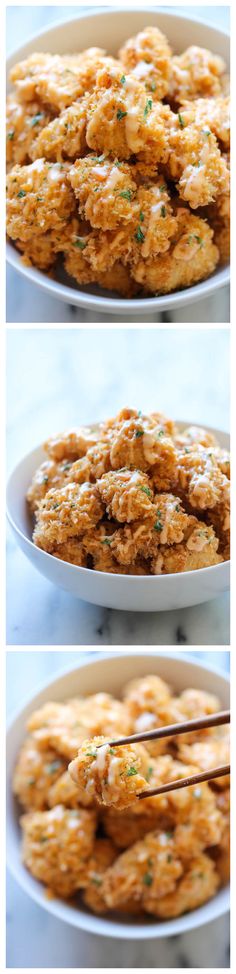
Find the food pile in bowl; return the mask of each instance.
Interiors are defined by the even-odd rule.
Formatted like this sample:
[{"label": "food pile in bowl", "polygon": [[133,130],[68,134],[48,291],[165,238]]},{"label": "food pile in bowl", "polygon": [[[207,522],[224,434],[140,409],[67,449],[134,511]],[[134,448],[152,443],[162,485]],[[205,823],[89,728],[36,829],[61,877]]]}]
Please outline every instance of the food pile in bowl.
[{"label": "food pile in bowl", "polygon": [[32,539],[36,546],[64,561],[98,571],[131,575],[156,575],[190,571],[219,564],[229,558],[230,506],[230,461],[228,452],[220,448],[213,434],[199,427],[189,426],[182,433],[174,422],[160,413],[144,414],[140,411],[125,408],[116,416],[92,427],[79,427],[50,438],[45,445],[46,459],[36,471],[27,493],[27,501],[34,520]]},{"label": "food pile in bowl", "polygon": [[[20,817],[23,862],[32,875],[47,886],[48,895],[69,899],[79,894],[85,907],[97,914],[119,911],[132,916],[150,914],[161,919],[177,917],[206,903],[229,879],[229,778],[224,777],[157,796],[139,799],[140,792],[194,773],[228,763],[229,759],[228,727],[221,726],[177,736],[178,722],[217,712],[221,707],[217,696],[191,688],[174,695],[167,684],[156,675],[148,675],[125,685],[121,701],[106,693],[60,702],[48,702],[31,714],[27,724],[27,736],[20,751],[14,773],[13,791],[25,813]],[[111,739],[176,722],[176,736],[143,744],[111,746]]]},{"label": "food pile in bowl", "polygon": [[157,28],[148,27],[136,36],[127,40],[115,59],[99,48],[90,48],[79,54],[57,55],[34,53],[11,69],[10,80],[13,87],[7,101],[7,234],[22,254],[24,262],[52,273],[59,254],[63,256],[65,270],[80,286],[96,284],[130,298],[136,295],[163,294],[192,285],[211,275],[217,266],[229,261],[229,109],[228,82],[223,59],[203,48],[191,46],[180,55],[173,55],[166,38]]}]

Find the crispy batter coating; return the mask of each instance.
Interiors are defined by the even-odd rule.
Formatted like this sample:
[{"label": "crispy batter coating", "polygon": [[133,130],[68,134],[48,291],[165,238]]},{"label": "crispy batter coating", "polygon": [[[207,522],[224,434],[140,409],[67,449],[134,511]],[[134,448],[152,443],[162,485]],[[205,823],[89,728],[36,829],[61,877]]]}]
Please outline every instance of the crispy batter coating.
[{"label": "crispy batter coating", "polygon": [[85,456],[89,448],[95,445],[99,437],[99,429],[87,426],[73,428],[50,438],[44,443],[44,448],[49,457],[56,462],[60,462],[64,460],[73,461]]},{"label": "crispy batter coating", "polygon": [[192,571],[221,563],[223,559],[221,554],[218,553],[219,541],[212,528],[198,521],[198,526],[194,528],[187,541],[170,547],[160,546],[157,554],[154,558],[152,564],[152,570],[154,574],[169,574],[186,571]]},{"label": "crispy batter coating", "polygon": [[96,737],[91,741],[84,741],[79,750],[77,757],[69,764],[69,771],[81,794],[85,791],[92,800],[96,799],[99,804],[111,805],[121,809],[127,807],[133,803],[134,799],[139,792],[145,789],[146,783],[145,774],[147,766],[147,756],[145,748],[140,745],[129,745],[112,748],[105,737]]},{"label": "crispy batter coating", "polygon": [[186,99],[195,99],[200,97],[219,96],[221,93],[221,80],[225,70],[225,64],[222,58],[212,54],[209,50],[192,45],[188,48],[180,55],[172,57],[170,68],[169,93],[170,99],[180,103]]},{"label": "crispy batter coating", "polygon": [[167,40],[164,34],[158,28],[148,27],[135,36],[129,39],[119,51],[119,56],[126,70],[131,73],[140,81],[144,84],[147,91],[152,93],[154,100],[162,99],[167,95],[170,70],[170,61],[171,51]]},{"label": "crispy batter coating", "polygon": [[13,791],[22,806],[26,809],[33,810],[31,809],[44,810],[47,806],[50,789],[61,775],[66,766],[62,757],[54,749],[41,750],[36,741],[31,735],[25,741],[20,751],[14,772],[13,781]]},{"label": "crispy batter coating", "polygon": [[152,912],[156,898],[163,897],[175,890],[177,881],[182,874],[183,868],[180,861],[175,854],[174,841],[164,832],[153,831],[147,834],[142,841],[137,842],[119,856],[105,874],[103,886],[103,894],[108,907],[118,909],[121,903],[132,898],[139,901],[143,909]]},{"label": "crispy batter coating", "polygon": [[35,141],[31,153],[31,158],[35,159],[44,157],[55,162],[61,162],[65,159],[77,159],[78,156],[82,156],[86,151],[86,140],[85,136],[86,128],[86,118],[87,96],[73,103],[58,116],[43,127]]},{"label": "crispy batter coating", "polygon": [[69,483],[59,488],[53,488],[48,491],[44,499],[39,503],[36,513],[36,524],[33,534],[34,543],[45,550],[52,551],[55,545],[66,542],[75,536],[82,537],[89,530],[96,526],[103,514],[104,509],[96,486],[89,483],[78,484]]},{"label": "crispy batter coating", "polygon": [[90,222],[92,227],[107,230],[116,228],[121,223],[125,223],[134,219],[135,212],[134,199],[137,187],[132,177],[132,170],[128,164],[122,163],[118,165],[111,160],[95,156],[91,154],[82,159],[78,159],[70,171],[70,181],[76,197],[79,201],[81,215]]},{"label": "crispy batter coating", "polygon": [[144,473],[137,470],[133,471],[126,469],[117,471],[110,471],[97,481],[97,485],[101,499],[106,508],[108,515],[120,522],[130,522],[150,516],[155,517],[155,509],[152,504],[153,494],[148,476]]},{"label": "crispy batter coating", "polygon": [[184,447],[191,447],[195,444],[199,444],[205,447],[216,447],[216,440],[214,435],[201,427],[197,427],[192,425],[183,430],[183,432],[178,432],[175,437],[175,441],[177,445],[180,449]]},{"label": "crispy batter coating", "polygon": [[23,104],[14,93],[10,93],[7,98],[6,115],[6,158],[7,164],[11,167],[17,164],[21,165],[25,165],[31,161],[32,157],[33,146],[37,140],[39,132],[50,123],[52,117],[51,113],[40,106],[38,102],[31,102],[27,104]]},{"label": "crispy batter coating", "polygon": [[217,891],[219,884],[219,878],[217,874],[215,865],[207,854],[203,853],[193,859],[188,865],[183,877],[180,880],[174,892],[156,901],[154,914],[161,918],[173,918],[195,909],[202,905],[214,896]]},{"label": "crispy batter coating", "polygon": [[14,240],[28,241],[35,237],[36,232],[45,233],[51,229],[52,221],[54,230],[61,230],[65,226],[75,207],[73,194],[68,182],[66,168],[60,164],[51,165],[43,159],[38,159],[29,166],[15,166],[8,175],[7,180],[7,233]]},{"label": "crispy batter coating", "polygon": [[[132,525],[115,531],[111,540],[111,548],[118,561],[122,564],[128,564],[135,561],[137,555],[151,558],[158,554],[159,545],[173,545],[180,542],[190,534],[192,528],[197,520],[185,513],[179,498],[171,494],[155,494],[154,502],[145,511],[138,513],[137,508],[133,509],[134,518],[125,516],[125,522],[136,521]],[[118,512],[113,510],[113,515],[119,520]],[[144,520],[140,525],[138,517]],[[114,500],[118,502],[116,493]]]},{"label": "crispy batter coating", "polygon": [[96,816],[94,811],[88,811],[84,809],[73,810],[65,809],[62,805],[58,805],[49,811],[42,811],[30,812],[21,817],[21,824],[23,832],[23,843],[22,852],[23,862],[35,878],[42,880],[58,897],[69,898],[79,889],[86,885],[87,864],[92,851],[96,825]]},{"label": "crispy batter coating", "polygon": [[203,127],[201,120],[188,121],[188,116],[179,111],[178,115],[171,114],[170,118],[168,171],[169,177],[174,180],[177,185],[180,198],[188,202],[191,208],[196,209],[201,206],[206,206],[222,194],[229,194],[229,171],[226,161],[219,148],[216,137],[207,124]]},{"label": "crispy batter coating", "polygon": [[83,892],[83,901],[94,913],[101,914],[107,912],[107,907],[103,895],[103,878],[106,871],[113,863],[116,857],[116,848],[109,838],[100,838],[95,841],[92,857],[89,861],[87,869],[87,882],[85,890]]},{"label": "crispy batter coating", "polygon": [[151,416],[147,417],[141,413],[126,419],[114,429],[110,452],[111,468],[116,469],[122,469],[125,465],[132,470],[134,468],[141,471],[146,471],[151,467],[150,471],[154,478],[157,487],[157,478],[163,474],[169,487],[169,478],[174,476],[174,472],[176,461],[176,453],[173,441],[165,429],[165,417],[159,416],[156,421]]},{"label": "crispy batter coating", "polygon": [[220,96],[216,98],[200,98],[193,101],[185,101],[181,107],[181,111],[182,125],[187,125],[193,122],[205,131],[206,135],[209,129],[216,137],[218,141],[228,148],[230,143],[230,101],[228,96],[226,97]]},{"label": "crispy batter coating", "polygon": [[176,289],[190,286],[213,272],[218,262],[219,253],[213,241],[213,232],[206,221],[193,214],[187,209],[179,207],[176,214],[178,229],[167,253],[163,255],[159,255],[153,259],[148,261],[141,260],[131,268],[132,275],[137,282],[144,286],[147,291],[158,293],[167,293]]},{"label": "crispy batter coating", "polygon": [[59,463],[51,459],[50,459],[43,462],[34,474],[31,484],[27,492],[27,500],[31,511],[34,513],[37,509],[40,502],[45,496],[49,488],[54,487],[60,487],[64,483],[68,469],[68,465],[66,461]]},{"label": "crispy batter coating", "polygon": [[197,510],[213,509],[218,505],[222,503],[226,506],[229,500],[229,481],[226,475],[222,472],[220,464],[217,457],[211,447],[205,448],[198,443],[191,448],[184,449],[179,455],[178,472],[178,485],[189,504]]},{"label": "crispy batter coating", "polygon": [[131,74],[123,75],[121,69],[114,67],[109,70],[105,68],[97,73],[96,86],[88,104],[88,121],[86,135],[86,139],[90,148],[100,153],[112,154],[117,159],[128,159],[135,153],[143,152],[143,158],[147,160],[152,154],[156,163],[165,162],[168,152],[168,146],[165,128],[165,123],[168,112],[168,108],[160,103],[154,103],[152,97],[147,92],[145,86]]},{"label": "crispy batter coating", "polygon": [[87,92],[94,88],[98,68],[104,65],[110,66],[117,63],[115,59],[105,56],[105,52],[102,48],[91,47],[80,54],[63,56],[39,53],[31,54],[29,58],[15,65],[10,72],[10,79],[16,86],[18,97],[24,101],[30,101],[36,97],[59,113],[83,96]]},{"label": "crispy batter coating", "polygon": [[66,758],[69,759],[76,755],[79,745],[86,735],[81,719],[81,702],[78,698],[61,703],[48,702],[33,713],[27,723],[27,727],[39,747],[43,750],[52,747]]},{"label": "crispy batter coating", "polygon": [[[78,790],[67,769],[56,779],[56,780],[50,787],[47,797],[47,802],[49,807],[52,808],[58,805],[62,805],[67,808],[76,809],[79,807]],[[83,806],[86,806],[86,801],[84,795]]]},{"label": "crispy batter coating", "polygon": [[[189,762],[204,771],[219,766],[225,765],[230,763],[230,742],[227,728],[223,729],[219,727],[217,736],[216,729],[214,736],[209,736],[205,739],[196,741],[190,744],[186,743],[179,744],[179,752],[181,759]],[[226,775],[221,778],[215,779],[215,787],[219,789],[225,789],[229,783],[229,776]]]}]

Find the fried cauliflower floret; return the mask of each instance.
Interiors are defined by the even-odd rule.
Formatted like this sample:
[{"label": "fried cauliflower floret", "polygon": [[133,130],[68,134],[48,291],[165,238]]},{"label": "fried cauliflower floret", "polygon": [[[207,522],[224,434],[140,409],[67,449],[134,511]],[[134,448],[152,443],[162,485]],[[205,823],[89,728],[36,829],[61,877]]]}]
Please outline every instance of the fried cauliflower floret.
[{"label": "fried cauliflower floret", "polygon": [[95,913],[101,914],[108,911],[103,895],[103,878],[106,871],[113,863],[117,854],[116,846],[107,838],[97,838],[95,842],[92,856],[88,863],[87,872],[87,881],[86,888],[83,892],[83,902]]},{"label": "fried cauliflower floret", "polygon": [[[79,805],[78,796],[78,791],[75,784],[72,780],[66,767],[66,769],[51,786],[48,793],[47,800],[48,805],[51,809],[57,805],[62,805],[67,808],[77,809]],[[86,800],[82,802],[86,808]]]},{"label": "fried cauliflower floret", "polygon": [[136,292],[138,291],[138,287],[132,278],[129,272],[129,268],[125,266],[120,261],[116,261],[109,270],[96,274],[96,283],[98,283],[100,287],[113,291],[127,298],[131,298],[135,296]]},{"label": "fried cauliflower floret", "polygon": [[[201,784],[187,787],[168,793],[170,806],[174,811],[176,823],[174,835],[177,854],[183,861],[187,860],[198,854],[205,848],[220,842],[223,826],[222,814],[217,807],[215,795],[206,782]],[[196,773],[196,767],[177,764],[176,779]]]},{"label": "fried cauliflower floret", "polygon": [[221,94],[221,79],[225,69],[225,64],[222,58],[215,55],[207,49],[195,46],[190,46],[181,55],[172,57],[170,67],[170,74],[168,94],[171,100],[180,103],[186,99],[195,99],[201,97],[217,96]]},{"label": "fried cauliflower floret", "polygon": [[98,72],[94,91],[90,98],[88,106],[88,120],[86,138],[89,147],[100,153],[110,154],[115,158],[124,160],[128,159],[135,153],[144,152],[144,158],[149,158],[150,154],[155,157],[156,163],[165,161],[168,153],[168,147],[165,129],[165,120],[168,113],[168,108],[160,103],[154,103],[151,96],[147,92],[145,87],[132,74],[122,75],[122,69],[113,68],[109,71],[105,69]]},{"label": "fried cauliflower floret", "polygon": [[230,101],[228,97],[199,98],[194,101],[185,101],[181,107],[181,114],[184,125],[194,122],[207,133],[208,130],[214,134],[219,142],[228,148],[230,143]]},{"label": "fried cauliflower floret", "polygon": [[99,494],[109,516],[120,522],[124,521],[128,522],[143,518],[156,513],[152,503],[153,497],[153,493],[147,474],[139,472],[138,470],[132,471],[126,469],[117,471],[111,471],[103,476],[97,483]]},{"label": "fried cauliflower floret", "polygon": [[36,524],[33,535],[33,539],[36,545],[51,552],[55,545],[66,542],[75,536],[82,537],[87,531],[96,526],[104,511],[96,486],[89,483],[78,484],[69,483],[62,487],[50,489],[39,504],[36,514]]},{"label": "fried cauliflower floret", "polygon": [[176,115],[172,115],[170,121],[168,170],[169,178],[175,181],[181,199],[187,201],[192,209],[207,205],[213,201],[222,194],[229,193],[229,171],[224,157],[221,153],[215,136],[206,124],[203,128],[201,122],[196,121],[188,123],[181,111]]},{"label": "fried cauliflower floret", "polygon": [[145,85],[146,90],[152,93],[154,99],[162,99],[167,95],[170,69],[170,59],[171,53],[169,45],[165,36],[158,28],[152,27],[147,27],[135,36],[129,39],[119,51],[119,56],[126,70],[131,73],[140,81]]},{"label": "fried cauliflower floret", "polygon": [[87,567],[87,556],[83,540],[78,540],[77,538],[73,538],[63,543],[55,545],[52,551],[53,556],[63,561],[82,567]]},{"label": "fried cauliflower floret", "polygon": [[[184,512],[179,498],[171,494],[158,494],[155,498],[150,510],[147,510],[146,519],[140,523],[136,518],[135,523],[115,531],[111,540],[111,548],[118,561],[127,565],[133,562],[137,556],[154,557],[160,545],[171,545],[180,543],[190,532],[196,520]],[[116,514],[117,520],[121,519]]]},{"label": "fried cauliflower floret", "polygon": [[[150,808],[145,811],[144,808],[149,800],[141,799],[143,800],[124,810],[117,810],[112,807],[104,808],[102,815],[102,820],[107,834],[113,841],[117,849],[127,849],[139,840],[143,839],[146,834],[158,827],[161,830],[170,825],[168,816],[161,812],[159,813],[157,807]],[[139,814],[136,814],[138,806]],[[171,825],[174,823],[172,819]]]},{"label": "fried cauliflower floret", "polygon": [[178,485],[188,503],[193,507],[200,510],[213,509],[220,504],[227,504],[229,500],[229,480],[222,471],[217,457],[211,447],[205,448],[195,444],[190,448],[187,453],[184,449],[179,455],[178,470]]},{"label": "fried cauliflower floret", "polygon": [[96,157],[91,154],[82,159],[77,159],[69,174],[70,181],[76,197],[79,202],[81,215],[90,222],[92,227],[107,230],[116,228],[120,224],[134,220],[135,208],[133,202],[137,188],[132,176],[132,168],[126,163],[116,163],[104,157]]},{"label": "fried cauliflower floret", "polygon": [[86,153],[86,140],[85,136],[86,124],[86,118],[87,96],[74,103],[67,108],[57,117],[43,127],[34,143],[31,153],[31,157],[35,159],[43,157],[54,162],[61,162],[65,159],[74,159]]},{"label": "fried cauliflower floret", "polygon": [[37,102],[32,102],[27,105],[23,104],[19,101],[14,93],[10,93],[7,98],[6,115],[6,161],[9,166],[24,165],[30,161],[32,157],[32,153],[34,144],[39,132],[51,121],[51,113],[42,108]]},{"label": "fried cauliflower floret", "polygon": [[63,56],[39,53],[31,54],[29,58],[15,65],[10,71],[10,80],[15,84],[18,96],[23,101],[30,101],[36,97],[59,113],[83,96],[87,92],[92,90],[94,86],[98,69],[105,65],[109,67],[117,64],[117,60],[104,56],[105,52],[102,48],[91,47],[80,54]]},{"label": "fried cauliflower floret", "polygon": [[175,854],[174,844],[172,839],[163,832],[154,831],[147,834],[142,841],[137,842],[119,856],[114,863],[106,872],[103,885],[103,894],[108,908],[119,908],[120,904],[131,898],[139,902],[143,909],[151,910],[155,900],[165,896],[175,890],[176,884],[183,872],[183,868],[180,861]]},{"label": "fried cauliflower floret", "polygon": [[205,447],[216,447],[216,439],[214,435],[208,431],[200,427],[191,425],[182,431],[184,432],[178,432],[175,437],[175,441],[178,447],[191,447],[195,444],[199,444]]},{"label": "fried cauliflower floret", "polygon": [[169,248],[171,240],[174,237],[177,226],[176,218],[174,217],[166,184],[162,179],[158,179],[154,185],[139,188],[136,197],[138,207],[135,225],[132,230],[132,248],[127,259],[132,263],[138,262],[141,258],[148,259],[152,256],[161,253],[165,253]]},{"label": "fried cauliflower floret", "polygon": [[57,780],[66,766],[64,761],[60,755],[53,749],[41,750],[32,736],[26,739],[20,751],[14,772],[13,781],[13,793],[18,799],[21,805],[26,809],[44,809],[47,807],[50,788]]},{"label": "fried cauliflower floret", "polygon": [[72,461],[79,459],[85,455],[90,447],[95,445],[99,437],[99,428],[91,428],[87,426],[85,427],[80,427],[72,428],[64,432],[52,437],[44,443],[44,448],[49,457],[56,462],[67,461],[65,460]]},{"label": "fried cauliflower floret", "polygon": [[152,572],[155,574],[169,574],[187,571],[191,571],[219,564],[223,561],[222,555],[218,553],[219,541],[215,535],[214,530],[201,522],[198,522],[198,526],[194,527],[187,541],[183,542],[179,545],[165,546],[160,546],[152,562]]},{"label": "fried cauliflower floret", "polygon": [[34,513],[37,509],[40,502],[45,496],[49,488],[62,486],[66,478],[68,471],[68,465],[66,461],[57,464],[54,460],[45,460],[36,471],[34,475],[26,496],[31,512]]},{"label": "fried cauliflower floret", "polygon": [[96,528],[93,532],[89,532],[83,539],[84,545],[84,550],[88,558],[88,565],[97,571],[110,572],[117,574],[125,573],[125,569],[118,563],[111,549],[111,541],[114,530],[114,526],[109,522],[104,522]]},{"label": "fried cauliflower floret", "polygon": [[69,898],[80,888],[86,885],[86,878],[87,864],[92,852],[96,825],[96,816],[94,812],[80,809],[76,810],[65,809],[61,804],[48,811],[30,812],[21,818],[21,824],[23,832],[23,840],[22,853],[23,861],[27,868],[35,878],[45,883],[49,889],[61,898]]},{"label": "fried cauliflower floret", "polygon": [[81,743],[87,734],[83,726],[81,719],[81,701],[78,699],[69,700],[65,703],[58,703],[48,702],[41,707],[31,715],[27,723],[27,728],[33,737],[38,747],[44,750],[52,747],[60,754],[69,759],[75,756]]},{"label": "fried cauliflower floret", "polygon": [[167,293],[176,289],[189,286],[204,278],[214,271],[219,259],[219,252],[213,241],[213,232],[206,221],[193,214],[187,209],[180,207],[176,214],[178,229],[167,253],[163,255],[159,255],[153,259],[148,261],[141,260],[131,268],[131,273],[135,280],[147,290],[152,293]]},{"label": "fried cauliflower floret", "polygon": [[147,765],[147,754],[142,745],[129,745],[112,748],[104,737],[95,737],[92,741],[88,740],[83,743],[76,758],[69,764],[69,772],[81,792],[85,791],[90,796],[92,800],[96,799],[99,804],[111,805],[120,808],[124,808],[132,804],[137,794],[146,788],[146,780],[144,776]]},{"label": "fried cauliflower floret", "polygon": [[174,475],[176,460],[176,451],[172,440],[165,429],[165,418],[160,415],[158,419],[137,414],[126,419],[115,427],[111,443],[110,454],[111,465],[112,469],[120,469],[125,466],[131,469],[135,468],[141,471],[149,471],[155,480],[155,485],[158,478],[158,474],[166,479],[169,487],[170,477]]},{"label": "fried cauliflower floret", "polygon": [[[210,736],[202,740],[197,740],[193,743],[179,743],[179,751],[181,759],[188,761],[203,771],[230,764],[230,743],[228,733],[221,733],[215,738]],[[214,782],[215,787],[219,789],[225,789],[230,781],[227,775],[220,778],[216,778]]]},{"label": "fried cauliflower floret", "polygon": [[190,862],[183,877],[180,880],[174,892],[163,897],[157,899],[154,914],[163,919],[173,918],[195,909],[202,905],[214,896],[219,886],[219,878],[217,874],[215,865],[207,854],[201,853]]},{"label": "fried cauliflower floret", "polygon": [[48,231],[47,233],[36,236],[26,241],[15,240],[14,242],[16,247],[22,254],[22,263],[26,266],[34,266],[43,271],[46,271],[51,269],[56,260],[57,254],[57,250],[55,246],[55,236],[53,231]]},{"label": "fried cauliflower floret", "polygon": [[61,230],[66,224],[74,210],[75,204],[72,190],[67,181],[67,172],[61,164],[51,165],[43,159],[38,159],[33,163],[27,166],[15,166],[8,175],[7,180],[7,233],[14,240],[31,241],[37,233],[46,234],[53,227],[54,231]]}]

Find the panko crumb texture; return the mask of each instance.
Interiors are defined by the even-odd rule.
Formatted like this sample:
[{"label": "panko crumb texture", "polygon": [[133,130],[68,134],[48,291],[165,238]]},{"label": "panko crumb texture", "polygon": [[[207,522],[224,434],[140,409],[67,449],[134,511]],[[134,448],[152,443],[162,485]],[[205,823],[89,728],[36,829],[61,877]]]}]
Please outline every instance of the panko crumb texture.
[{"label": "panko crumb texture", "polygon": [[162,920],[179,916],[206,903],[229,879],[230,844],[229,833],[229,780],[226,776],[211,782],[139,800],[140,792],[224,763],[229,763],[229,727],[210,728],[145,744],[112,745],[112,740],[148,729],[182,721],[214,713],[221,709],[221,701],[211,693],[191,687],[175,693],[159,675],[148,674],[132,680],[124,686],[121,700],[103,692],[59,702],[49,701],[30,715],[27,724],[27,735],[21,746],[13,776],[13,793],[19,804],[23,863],[33,876],[45,886],[48,895],[80,903],[88,910],[109,916],[113,912],[143,918],[148,915]]},{"label": "panko crumb texture", "polygon": [[71,564],[98,571],[131,575],[170,574],[195,570],[219,564],[229,558],[230,526],[230,461],[228,452],[220,448],[213,434],[199,427],[190,426],[181,432],[173,421],[157,411],[148,415],[134,409],[124,408],[116,416],[98,424],[94,427],[76,427],[49,439],[44,446],[46,459],[36,471],[27,492],[27,500],[33,520],[32,538],[36,545],[53,556]]},{"label": "panko crumb texture", "polygon": [[7,235],[21,253],[23,262],[56,275],[58,258],[62,259],[66,273],[80,286],[96,285],[130,299],[136,295],[163,294],[191,286],[212,274],[217,266],[228,262],[230,243],[229,200],[230,136],[228,81],[224,60],[208,50],[193,45],[178,56],[171,50],[167,39],[157,27],[148,27],[125,42],[115,58],[101,48],[93,47],[78,54],[63,55],[37,52],[14,66],[10,73],[11,90],[7,100]]}]

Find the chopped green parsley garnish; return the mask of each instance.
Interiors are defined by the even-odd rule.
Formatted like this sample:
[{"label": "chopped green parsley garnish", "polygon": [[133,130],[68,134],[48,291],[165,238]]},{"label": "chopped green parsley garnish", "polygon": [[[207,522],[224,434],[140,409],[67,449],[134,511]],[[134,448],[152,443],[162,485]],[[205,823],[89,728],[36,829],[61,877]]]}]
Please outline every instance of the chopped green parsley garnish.
[{"label": "chopped green parsley garnish", "polygon": [[80,250],[84,250],[86,246],[86,241],[81,238],[78,237],[75,242],[74,245],[76,247],[80,249]]},{"label": "chopped green parsley garnish", "polygon": [[144,109],[144,117],[146,118],[150,111],[151,111],[153,103],[151,98],[148,98],[146,102],[146,105]]},{"label": "chopped green parsley garnish", "polygon": [[148,497],[151,497],[151,491],[148,487],[144,486],[140,486],[140,488],[139,489],[143,491]]},{"label": "chopped green parsley garnish", "polygon": [[26,196],[26,192],[24,190],[20,190],[17,195],[18,198],[22,198]]},{"label": "chopped green parsley garnish", "polygon": [[142,429],[138,430],[135,433],[135,438],[138,438],[144,435],[144,430],[140,430]]},{"label": "chopped green parsley garnish", "polygon": [[129,776],[133,776],[138,774],[136,773],[138,773],[136,768],[132,766],[131,766],[126,773],[128,777]]},{"label": "chopped green parsley garnish", "polygon": [[153,766],[150,766],[148,769],[146,776],[146,780],[148,783],[151,777],[153,772]]},{"label": "chopped green parsley garnish", "polygon": [[165,191],[166,187],[166,184],[164,184],[159,187],[160,192],[161,192]]},{"label": "chopped green parsley garnish", "polygon": [[86,752],[86,756],[91,756],[89,757],[96,758],[97,756],[97,749],[93,750],[91,749]]},{"label": "chopped green parsley garnish", "polygon": [[46,474],[43,478],[42,483],[44,484],[48,483],[48,477]]},{"label": "chopped green parsley garnish", "polygon": [[140,222],[143,222],[145,218],[144,215],[145,214],[141,211],[140,210],[139,218]]},{"label": "chopped green parsley garnish", "polygon": [[180,112],[179,111],[178,116],[179,124],[182,129],[185,127],[185,123],[183,118]]},{"label": "chopped green parsley garnish", "polygon": [[35,778],[31,777],[33,778],[29,778],[28,781],[28,785],[31,786],[35,784]]},{"label": "chopped green parsley garnish", "polygon": [[148,871],[143,877],[143,883],[147,886],[151,886],[153,882],[153,878],[151,874]]},{"label": "chopped green parsley garnish", "polygon": [[91,881],[94,885],[99,886],[102,884],[102,878],[99,876],[95,874],[94,873],[91,877]]},{"label": "chopped green parsley garnish", "polygon": [[120,80],[120,82],[123,86],[125,84],[126,80],[125,74],[124,76],[123,74]]},{"label": "chopped green parsley garnish", "polygon": [[175,509],[178,513],[180,510],[180,506],[178,504],[175,506]]},{"label": "chopped green parsley garnish", "polygon": [[119,121],[123,119],[123,118],[127,116],[127,112],[120,109],[118,109],[117,114],[117,118]]},{"label": "chopped green parsley garnish", "polygon": [[8,140],[12,140],[14,137],[15,131],[14,129],[8,132],[10,133],[7,134],[7,138]]},{"label": "chopped green parsley garnish", "polygon": [[150,85],[151,91],[154,91],[152,92],[156,91],[156,82],[153,80]]},{"label": "chopped green parsley garnish", "polygon": [[114,748],[109,748],[109,754],[114,755],[115,755],[115,751]]},{"label": "chopped green parsley garnish", "polygon": [[173,835],[174,834],[170,831],[166,831],[165,834],[167,838],[171,839]]},{"label": "chopped green parsley garnish", "polygon": [[154,530],[158,531],[162,531],[163,525],[161,521],[159,520],[158,519],[154,525]]},{"label": "chopped green parsley garnish", "polygon": [[123,198],[129,201],[133,200],[132,199],[132,196],[133,194],[131,189],[127,189],[129,190],[125,190],[119,193],[119,197]]},{"label": "chopped green parsley garnish", "polygon": [[44,111],[43,113],[39,113],[35,115],[32,119],[30,123],[30,127],[33,127],[37,125],[45,116],[44,115]]},{"label": "chopped green parsley garnish", "polygon": [[59,503],[57,503],[53,505],[52,508],[54,510],[58,509],[59,507]]},{"label": "chopped green parsley garnish", "polygon": [[106,536],[103,540],[102,538],[102,543],[108,545],[112,544],[111,543],[111,538],[107,537]]},{"label": "chopped green parsley garnish", "polygon": [[51,775],[52,774],[60,768],[61,768],[62,764],[63,763],[59,760],[56,760],[50,764],[46,766],[45,770],[47,774]]},{"label": "chopped green parsley garnish", "polygon": [[166,208],[163,204],[161,207],[161,216],[164,217],[166,216]]},{"label": "chopped green parsley garnish", "polygon": [[145,238],[145,236],[142,231],[140,226],[139,225],[137,232],[135,234],[135,239],[136,239],[138,243],[143,242]]},{"label": "chopped green parsley garnish", "polygon": [[168,863],[172,862],[173,858],[171,854],[168,854],[167,857],[167,861]]}]

